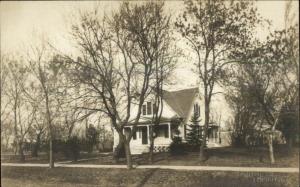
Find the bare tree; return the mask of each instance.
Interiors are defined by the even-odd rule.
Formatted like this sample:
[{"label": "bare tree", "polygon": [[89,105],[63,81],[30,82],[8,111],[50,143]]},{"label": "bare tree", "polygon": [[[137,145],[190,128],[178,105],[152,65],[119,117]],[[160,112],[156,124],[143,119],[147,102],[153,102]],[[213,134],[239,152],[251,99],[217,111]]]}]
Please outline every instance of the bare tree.
[{"label": "bare tree", "polygon": [[1,111],[0,116],[1,136],[1,140],[3,147],[4,145],[4,150],[8,148],[9,141],[12,135],[13,131],[12,126],[11,128],[12,121],[10,117],[10,112],[8,109],[8,107],[11,102],[12,101],[8,98],[5,90],[7,89],[6,86],[8,86],[7,83],[8,74],[9,70],[7,66],[9,61],[7,55],[5,55],[1,54],[0,66],[0,101]]},{"label": "bare tree", "polygon": [[154,71],[151,77],[151,83],[150,83],[154,97],[153,112],[149,134],[150,145],[149,150],[149,162],[153,163],[154,140],[155,138],[155,129],[160,123],[163,111],[163,100],[164,86],[167,85],[171,74],[176,66],[177,58],[181,52],[175,47],[175,39],[172,31],[171,24],[170,15],[166,15],[163,10],[163,4],[156,4],[155,12],[156,18],[155,16],[156,27],[153,31],[152,38],[154,51],[154,60],[155,58],[154,67]]},{"label": "bare tree", "polygon": [[31,128],[31,135],[35,140],[35,142],[33,146],[32,153],[31,153],[33,157],[38,157],[38,153],[40,149],[41,144],[44,138],[44,136],[46,133],[47,128],[46,123],[45,116],[39,108],[34,119],[34,121]]},{"label": "bare tree", "polygon": [[224,73],[224,67],[228,64],[235,62],[232,56],[233,51],[238,51],[248,46],[253,37],[253,31],[254,29],[260,21],[256,8],[253,6],[253,2],[245,1],[232,1],[210,0],[202,1],[186,1],[186,11],[177,19],[176,26],[181,34],[191,48],[195,57],[195,63],[200,80],[204,90],[205,116],[203,134],[205,141],[201,144],[199,157],[201,161],[205,161],[204,149],[206,145],[207,132],[209,121],[210,105],[212,96],[214,95],[214,88],[218,81],[222,80],[222,77]]},{"label": "bare tree", "polygon": [[43,98],[42,106],[44,111],[48,131],[49,139],[49,167],[52,168],[54,167],[53,146],[53,141],[54,135],[53,131],[54,125],[55,120],[58,120],[57,117],[58,108],[60,107],[60,103],[57,99],[60,93],[59,86],[60,81],[59,76],[61,72],[61,68],[62,64],[58,56],[53,55],[53,54],[46,44],[47,43],[42,41],[40,45],[31,46],[31,50],[28,51],[27,59],[28,63],[28,67],[30,70],[32,76],[36,82],[38,86],[41,91]]},{"label": "bare tree", "polygon": [[[7,81],[8,67],[7,68],[8,59],[6,55],[2,55],[1,53],[0,68],[0,96],[1,114],[0,118],[1,126],[4,120],[2,117],[5,116],[5,110],[6,106],[9,102],[5,100],[4,95],[5,97],[5,94],[3,90],[7,89],[6,88]],[[4,104],[6,105],[3,105]]]},{"label": "bare tree", "polygon": [[43,104],[44,97],[43,93],[36,81],[28,71],[29,75],[27,76],[29,77],[26,81],[27,86],[26,89],[23,89],[24,99],[26,99],[28,103],[30,103],[31,107],[35,108],[36,110],[32,125],[31,125],[29,133],[29,137],[31,138],[32,142],[35,141],[33,148],[31,153],[33,157],[37,157],[38,153],[43,137],[46,133],[45,133],[47,125],[46,123],[45,112],[43,111],[43,107],[42,102]]},{"label": "bare tree", "polygon": [[[132,168],[132,164],[129,143],[135,131],[141,115],[141,109],[145,99],[149,94],[151,90],[149,85],[154,66],[156,49],[153,45],[157,45],[153,39],[154,29],[156,29],[156,3],[148,3],[140,5],[127,3],[122,3],[119,11],[113,14],[111,19],[101,20],[97,16],[98,10],[92,12],[80,14],[80,23],[72,25],[72,35],[77,42],[77,46],[81,49],[82,56],[76,60],[68,58],[72,65],[78,83],[85,85],[86,95],[91,100],[97,101],[95,107],[84,107],[87,109],[105,113],[110,119],[112,125],[119,135],[119,147],[124,145],[126,154],[128,168]],[[133,128],[130,132],[125,133],[124,129],[128,124],[133,124]],[[132,112],[133,107],[137,107],[137,114]]]},{"label": "bare tree", "polygon": [[96,129],[98,133],[99,137],[99,142],[97,144],[97,148],[99,152],[107,150],[107,148],[111,148],[106,145],[112,146],[113,142],[113,137],[112,130],[109,128],[107,126],[108,120],[107,122],[107,118],[103,113],[101,114],[100,114],[97,120],[96,125]]},{"label": "bare tree", "polygon": [[9,60],[8,69],[8,80],[12,82],[6,87],[5,92],[8,97],[12,102],[10,102],[11,113],[9,114],[13,117],[14,125],[13,129],[15,142],[18,150],[19,150],[20,160],[23,161],[25,160],[24,149],[24,144],[26,136],[28,133],[33,122],[34,116],[35,118],[36,108],[32,107],[29,103],[24,96],[24,91],[27,87],[26,82],[28,79],[28,71],[26,67],[22,63],[22,59],[17,60],[16,58]]},{"label": "bare tree", "polygon": [[[79,90],[75,87],[72,84],[72,83],[69,78],[70,75],[68,70],[66,68],[66,64],[62,63],[61,67],[60,82],[59,88],[60,92],[60,93],[57,99],[59,102],[59,118],[61,118],[61,125],[64,131],[66,131],[65,133],[66,139],[70,139],[73,134],[77,123],[82,121],[88,117],[92,113],[84,113],[83,110],[85,110],[79,107],[83,102],[84,104],[84,98],[79,96]],[[64,62],[62,58],[61,62]]]}]

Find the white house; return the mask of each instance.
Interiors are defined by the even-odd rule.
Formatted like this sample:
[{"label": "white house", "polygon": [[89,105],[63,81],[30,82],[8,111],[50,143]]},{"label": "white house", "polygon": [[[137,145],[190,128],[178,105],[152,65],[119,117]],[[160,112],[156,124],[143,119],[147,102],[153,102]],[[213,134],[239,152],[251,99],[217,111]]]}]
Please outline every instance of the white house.
[{"label": "white house", "polygon": [[[160,123],[155,129],[156,137],[154,140],[154,152],[167,151],[172,141],[172,137],[178,134],[185,142],[188,125],[192,123],[191,122],[192,115],[196,112],[199,114],[200,126],[204,126],[204,104],[203,97],[200,96],[199,92],[199,88],[192,88],[175,91],[164,91],[163,98],[163,109]],[[133,136],[130,142],[131,154],[140,154],[149,151],[150,144],[149,137],[149,127],[151,124],[153,112],[153,103],[154,103],[152,99],[147,99],[142,109],[142,115],[139,121],[136,133]],[[208,134],[208,147],[223,146],[229,144],[225,141],[222,141],[222,137],[220,130],[220,124],[213,123],[209,125]],[[114,136],[114,149],[118,144],[118,135],[115,131]],[[129,125],[124,128],[125,133],[133,128]],[[132,116],[136,116],[137,111],[133,110]],[[174,132],[178,132],[179,130],[179,134]]]}]

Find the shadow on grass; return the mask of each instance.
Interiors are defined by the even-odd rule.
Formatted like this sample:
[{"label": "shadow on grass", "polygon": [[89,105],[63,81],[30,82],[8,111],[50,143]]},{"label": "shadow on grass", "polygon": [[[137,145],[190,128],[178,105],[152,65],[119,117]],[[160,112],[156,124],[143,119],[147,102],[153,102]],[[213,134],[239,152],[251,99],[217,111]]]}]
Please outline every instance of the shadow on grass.
[{"label": "shadow on grass", "polygon": [[141,181],[136,187],[143,187],[149,179],[158,169],[159,168],[153,168],[155,169],[151,169],[144,177]]}]

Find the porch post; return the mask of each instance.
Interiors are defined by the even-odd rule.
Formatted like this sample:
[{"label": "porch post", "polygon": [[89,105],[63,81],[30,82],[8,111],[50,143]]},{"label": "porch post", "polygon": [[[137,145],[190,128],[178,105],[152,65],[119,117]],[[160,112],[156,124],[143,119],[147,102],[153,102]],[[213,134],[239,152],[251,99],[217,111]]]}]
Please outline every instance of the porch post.
[{"label": "porch post", "polygon": [[169,139],[171,139],[171,127],[170,123],[168,123],[168,127],[169,135]]},{"label": "porch post", "polygon": [[[133,127],[131,125],[130,129],[130,133],[132,133]],[[132,138],[131,137],[131,139],[132,139]],[[130,141],[131,141],[131,140],[130,139]]]},{"label": "porch post", "polygon": [[150,129],[149,124],[145,127],[147,127],[147,131],[148,137],[147,135],[148,139],[148,141],[147,141],[149,145],[150,143],[150,134],[149,130],[150,132],[149,127]]}]

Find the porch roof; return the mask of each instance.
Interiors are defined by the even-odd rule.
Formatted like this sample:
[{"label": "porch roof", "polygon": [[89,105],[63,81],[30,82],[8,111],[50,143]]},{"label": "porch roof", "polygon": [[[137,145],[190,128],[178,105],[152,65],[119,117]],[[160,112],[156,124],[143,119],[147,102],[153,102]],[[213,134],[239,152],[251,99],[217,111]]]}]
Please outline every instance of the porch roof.
[{"label": "porch roof", "polygon": [[[137,125],[142,125],[149,124],[153,123],[153,121],[152,117],[146,116],[142,116],[139,121]],[[170,118],[162,117],[161,116],[160,123],[171,122],[181,122],[182,120],[182,118],[174,117]],[[134,120],[133,120],[128,123],[129,124],[125,126],[132,126],[134,121]]]}]

